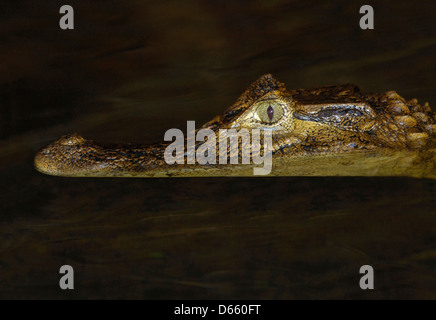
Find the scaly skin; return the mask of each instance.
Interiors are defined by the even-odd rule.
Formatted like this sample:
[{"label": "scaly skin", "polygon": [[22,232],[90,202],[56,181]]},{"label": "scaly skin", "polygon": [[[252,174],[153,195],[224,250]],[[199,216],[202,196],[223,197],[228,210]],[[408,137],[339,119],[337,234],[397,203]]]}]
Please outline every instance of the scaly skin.
[{"label": "scaly skin", "polygon": [[[434,177],[434,150],[431,146],[436,128],[436,118],[428,104],[420,105],[415,98],[407,102],[394,91],[378,94],[362,94],[355,85],[331,86],[313,89],[286,90],[283,84],[266,74],[253,83],[223,115],[216,117],[201,128],[210,128],[217,133],[219,129],[272,129],[273,175],[406,175],[418,177]],[[96,143],[74,134],[60,139],[38,152],[35,158],[35,168],[43,173],[62,176],[137,177],[182,176],[240,176],[253,175],[244,165],[167,165],[164,160],[164,151],[169,142],[147,145],[105,145]],[[396,164],[400,169],[385,169]],[[344,166],[344,158],[349,164]]]}]

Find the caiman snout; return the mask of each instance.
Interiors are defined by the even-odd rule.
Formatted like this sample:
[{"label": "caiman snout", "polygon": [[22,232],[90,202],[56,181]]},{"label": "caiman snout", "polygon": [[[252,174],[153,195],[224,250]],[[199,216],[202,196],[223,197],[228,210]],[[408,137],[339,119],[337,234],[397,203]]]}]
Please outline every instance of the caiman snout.
[{"label": "caiman snout", "polygon": [[163,157],[163,145],[142,145],[136,146],[127,144],[121,145],[107,145],[95,143],[94,141],[86,139],[77,134],[64,136],[41,150],[37,153],[34,159],[34,164],[37,170],[43,173],[51,175],[72,177],[99,176],[134,176],[131,172],[142,172],[164,164],[160,158]]},{"label": "caiman snout", "polygon": [[47,174],[65,176],[77,175],[78,172],[88,172],[102,167],[103,163],[98,161],[98,147],[94,146],[91,141],[89,141],[77,134],[64,136],[39,151],[34,158],[34,164],[36,169],[41,172]]}]

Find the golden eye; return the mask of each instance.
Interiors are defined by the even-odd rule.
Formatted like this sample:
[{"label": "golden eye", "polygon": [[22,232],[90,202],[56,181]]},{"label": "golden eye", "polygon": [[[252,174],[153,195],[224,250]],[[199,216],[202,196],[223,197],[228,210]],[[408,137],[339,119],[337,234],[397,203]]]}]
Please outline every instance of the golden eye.
[{"label": "golden eye", "polygon": [[269,124],[273,124],[279,121],[283,116],[284,112],[283,108],[279,103],[272,101],[262,101],[264,102],[260,102],[258,106],[256,111],[257,115],[262,122]]}]

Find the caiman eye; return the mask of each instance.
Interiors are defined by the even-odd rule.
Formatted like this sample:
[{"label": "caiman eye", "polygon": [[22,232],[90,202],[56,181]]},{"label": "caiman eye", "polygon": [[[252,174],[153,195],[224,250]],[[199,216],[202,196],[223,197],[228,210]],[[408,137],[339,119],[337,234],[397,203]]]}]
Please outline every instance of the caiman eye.
[{"label": "caiman eye", "polygon": [[263,101],[258,104],[257,108],[256,113],[260,121],[261,121],[267,124],[273,124],[279,121],[283,116],[284,112],[283,108],[279,103],[272,101]]}]

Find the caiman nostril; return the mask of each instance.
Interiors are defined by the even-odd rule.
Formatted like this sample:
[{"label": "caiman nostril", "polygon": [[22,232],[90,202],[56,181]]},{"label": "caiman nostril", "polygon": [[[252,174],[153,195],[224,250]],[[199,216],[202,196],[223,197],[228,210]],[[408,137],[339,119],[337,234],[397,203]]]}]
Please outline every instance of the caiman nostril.
[{"label": "caiman nostril", "polygon": [[79,145],[84,143],[85,141],[85,139],[79,135],[77,134],[73,134],[71,135],[65,136],[60,139],[59,142],[60,144],[65,145]]}]

